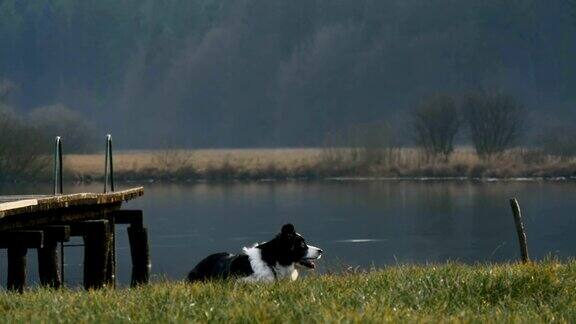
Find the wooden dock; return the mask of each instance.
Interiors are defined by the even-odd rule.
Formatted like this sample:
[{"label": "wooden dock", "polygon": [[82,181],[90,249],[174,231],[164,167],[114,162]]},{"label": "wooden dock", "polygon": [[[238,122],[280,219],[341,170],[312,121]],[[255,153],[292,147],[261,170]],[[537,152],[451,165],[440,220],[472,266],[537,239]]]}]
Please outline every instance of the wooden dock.
[{"label": "wooden dock", "polygon": [[143,224],[143,214],[141,210],[121,210],[122,203],[144,195],[144,187],[138,187],[125,190],[102,193],[84,193],[52,195],[0,196],[0,249],[8,249],[8,266],[7,289],[23,292],[26,284],[26,257],[28,249],[37,249],[40,284],[56,288],[63,286],[63,270],[59,263],[58,243],[61,247],[60,254],[64,251],[63,246],[71,237],[78,236],[84,239],[84,287],[90,289],[115,285],[115,266],[116,262],[115,243],[115,224],[129,224],[127,229],[133,266],[132,271],[132,285],[149,282],[150,261],[147,231]]}]

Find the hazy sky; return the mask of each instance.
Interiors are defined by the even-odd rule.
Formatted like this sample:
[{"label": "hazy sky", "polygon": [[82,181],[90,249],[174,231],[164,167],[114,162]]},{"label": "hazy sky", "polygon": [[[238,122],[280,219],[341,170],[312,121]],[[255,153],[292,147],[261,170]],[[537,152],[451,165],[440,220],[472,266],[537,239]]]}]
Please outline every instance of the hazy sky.
[{"label": "hazy sky", "polygon": [[407,112],[432,93],[447,92],[457,96],[474,89],[495,89],[513,94],[530,109],[538,124],[571,120],[576,109],[576,7],[574,0],[234,0],[140,0],[32,1],[0,0],[0,78],[10,79],[16,86],[9,98],[10,104],[24,113],[36,107],[60,103],[79,111],[92,120],[103,134],[110,130],[125,147],[145,148],[161,145],[203,147],[288,146],[319,145],[329,132],[373,122],[390,122],[402,135]]}]

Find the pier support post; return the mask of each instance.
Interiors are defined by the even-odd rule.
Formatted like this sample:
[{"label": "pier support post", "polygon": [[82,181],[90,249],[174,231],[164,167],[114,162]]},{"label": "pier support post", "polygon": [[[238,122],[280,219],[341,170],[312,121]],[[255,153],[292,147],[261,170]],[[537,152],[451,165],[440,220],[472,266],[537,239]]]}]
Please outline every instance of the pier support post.
[{"label": "pier support post", "polygon": [[42,231],[10,231],[0,233],[0,249],[7,249],[8,268],[7,275],[7,289],[13,291],[23,292],[26,285],[26,269],[27,259],[26,259],[28,248],[34,248],[39,249],[43,247],[43,243],[44,235]]},{"label": "pier support post", "polygon": [[521,211],[519,204],[516,198],[510,199],[510,203],[514,217],[515,225],[519,241],[521,257],[523,263],[529,262],[529,258],[528,251],[526,234],[524,228],[522,220]]},{"label": "pier support post", "polygon": [[52,242],[47,242],[44,247],[38,250],[38,267],[40,283],[41,285],[54,288],[60,288],[62,284],[58,262],[57,244]]},{"label": "pier support post", "polygon": [[114,217],[109,217],[108,219],[109,231],[110,235],[109,240],[109,248],[107,264],[106,275],[106,282],[108,286],[115,287],[116,285],[116,246],[115,239],[116,241]]},{"label": "pier support post", "polygon": [[131,285],[136,286],[140,284],[144,284],[149,282],[150,270],[151,266],[147,230],[142,224],[132,224],[127,229],[129,238],[132,262],[132,272]]},{"label": "pier support post", "polygon": [[8,260],[7,290],[17,291],[22,293],[26,284],[26,260],[27,248],[23,247],[9,247],[7,252]]},{"label": "pier support post", "polygon": [[117,210],[119,211],[114,211],[112,216],[116,224],[131,224],[127,229],[129,240],[132,263],[132,271],[131,286],[135,286],[149,282],[151,263],[147,230],[143,224],[143,214],[142,210]]},{"label": "pier support post", "polygon": [[40,282],[41,285],[54,288],[60,288],[62,285],[61,270],[59,267],[58,246],[58,242],[68,241],[70,234],[70,226],[48,226],[41,228],[44,233],[44,242],[43,247],[38,249],[38,266]]},{"label": "pier support post", "polygon": [[110,241],[111,240],[108,220],[95,220],[76,223],[71,225],[71,236],[83,236],[84,242],[84,286],[86,290],[101,288],[105,286],[107,282],[107,270],[109,257]]},{"label": "pier support post", "polygon": [[106,279],[108,258],[110,245],[110,238],[109,225],[107,220],[99,220],[97,221],[87,221],[92,229],[86,232],[84,236],[85,251],[84,268],[84,285],[86,290],[104,287],[107,281]]}]

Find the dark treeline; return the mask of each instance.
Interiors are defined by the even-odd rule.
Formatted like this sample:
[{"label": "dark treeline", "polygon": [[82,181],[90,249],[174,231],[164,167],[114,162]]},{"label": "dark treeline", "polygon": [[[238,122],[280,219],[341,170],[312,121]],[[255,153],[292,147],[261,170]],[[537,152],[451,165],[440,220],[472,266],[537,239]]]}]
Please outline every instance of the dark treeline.
[{"label": "dark treeline", "polygon": [[539,122],[552,124],[574,118],[576,103],[576,2],[572,0],[434,0],[148,0],[32,1],[0,0],[0,76],[15,86],[5,101],[25,113],[40,106],[60,104],[78,111],[97,123],[102,132],[111,131],[127,146],[147,148],[166,145],[195,147],[218,146],[290,146],[319,145],[332,131],[375,122],[385,122],[392,126],[405,124],[406,112],[435,92],[460,94],[479,89],[492,89],[511,94],[526,106]]}]

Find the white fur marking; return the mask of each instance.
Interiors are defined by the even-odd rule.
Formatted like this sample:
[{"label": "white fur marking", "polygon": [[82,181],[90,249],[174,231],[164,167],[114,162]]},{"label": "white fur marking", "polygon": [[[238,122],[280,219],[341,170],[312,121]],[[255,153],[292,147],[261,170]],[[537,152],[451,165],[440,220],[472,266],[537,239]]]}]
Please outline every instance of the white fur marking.
[{"label": "white fur marking", "polygon": [[249,248],[245,247],[244,246],[243,251],[249,258],[250,264],[252,268],[253,272],[250,276],[239,279],[245,282],[273,282],[275,279],[274,274],[269,266],[262,260],[261,255],[261,250],[254,246]]},{"label": "white fur marking", "polygon": [[318,248],[310,245],[307,245],[308,248],[306,258],[317,259],[321,258],[321,252],[320,254],[321,249]]},{"label": "white fur marking", "polygon": [[294,264],[292,264],[288,266],[283,266],[278,264],[274,267],[276,272],[278,281],[279,280],[285,279],[289,278],[292,282],[298,278],[298,272]]}]

